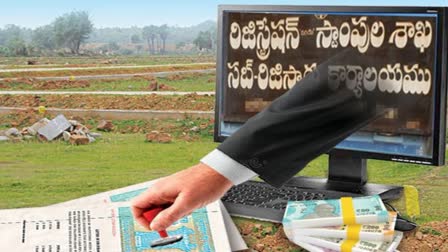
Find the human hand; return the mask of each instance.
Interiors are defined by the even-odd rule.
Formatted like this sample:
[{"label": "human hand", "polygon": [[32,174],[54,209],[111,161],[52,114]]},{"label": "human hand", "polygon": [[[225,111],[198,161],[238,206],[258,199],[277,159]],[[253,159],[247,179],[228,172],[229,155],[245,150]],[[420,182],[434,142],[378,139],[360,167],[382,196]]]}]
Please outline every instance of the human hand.
[{"label": "human hand", "polygon": [[[228,179],[205,164],[200,163],[182,171],[161,179],[152,186],[145,192],[132,201],[131,205],[134,217],[139,224],[146,228],[157,231],[163,230],[170,226],[171,224],[184,216],[188,215],[196,209],[204,206],[222,197],[233,185]],[[161,212],[155,217],[150,226],[148,221],[143,217],[143,213],[149,209],[156,206],[163,206],[166,205],[171,205]]]}]

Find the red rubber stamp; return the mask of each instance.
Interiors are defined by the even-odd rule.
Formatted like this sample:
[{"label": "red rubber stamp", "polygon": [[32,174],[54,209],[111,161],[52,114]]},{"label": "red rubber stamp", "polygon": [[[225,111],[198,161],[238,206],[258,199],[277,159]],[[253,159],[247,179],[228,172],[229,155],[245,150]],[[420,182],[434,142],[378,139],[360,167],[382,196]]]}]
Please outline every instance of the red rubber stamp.
[{"label": "red rubber stamp", "polygon": [[[178,242],[183,239],[183,235],[168,236],[168,234],[165,229],[161,231],[158,231],[159,234],[161,238],[152,242],[151,247],[165,246],[166,245],[172,244]],[[157,207],[149,210],[144,213],[143,214],[144,218],[151,224],[151,223],[156,216],[165,208],[161,207]]]}]

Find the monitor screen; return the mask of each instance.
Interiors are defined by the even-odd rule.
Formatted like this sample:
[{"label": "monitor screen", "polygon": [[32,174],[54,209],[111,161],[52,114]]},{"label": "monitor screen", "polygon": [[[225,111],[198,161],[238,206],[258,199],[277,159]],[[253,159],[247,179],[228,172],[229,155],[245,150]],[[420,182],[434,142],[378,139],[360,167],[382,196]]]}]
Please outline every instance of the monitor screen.
[{"label": "monitor screen", "polygon": [[358,94],[367,93],[375,94],[384,113],[368,125],[338,144],[335,148],[352,152],[365,157],[426,164],[439,164],[444,161],[445,96],[446,52],[441,53],[446,26],[443,9],[411,8],[328,7],[274,6],[221,6],[219,19],[220,45],[218,49],[215,140],[221,141],[234,132],[251,117],[262,110],[274,100],[296,85],[308,74],[320,74],[316,70],[322,63],[348,49],[358,57],[356,61],[350,57],[344,57],[325,68],[328,85],[338,87],[342,85]]}]

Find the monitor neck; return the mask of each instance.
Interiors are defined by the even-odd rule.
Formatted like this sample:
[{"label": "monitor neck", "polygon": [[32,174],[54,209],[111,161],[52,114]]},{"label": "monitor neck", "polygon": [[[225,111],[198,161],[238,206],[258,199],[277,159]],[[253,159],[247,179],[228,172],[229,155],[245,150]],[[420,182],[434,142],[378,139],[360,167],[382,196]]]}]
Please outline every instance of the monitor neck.
[{"label": "monitor neck", "polygon": [[350,153],[338,150],[332,150],[329,155],[329,164],[328,183],[348,183],[359,186],[365,185],[367,182],[367,160],[357,157],[355,157]]},{"label": "monitor neck", "polygon": [[400,186],[384,185],[367,183],[367,160],[359,157],[348,151],[336,150],[332,150],[329,154],[329,167],[328,178],[296,177],[293,178],[286,184],[292,186],[297,186],[303,188],[317,190],[324,192],[332,191],[343,192],[346,196],[350,196],[354,197],[362,195],[380,195],[383,200],[387,200],[398,199],[401,195],[403,188]]}]

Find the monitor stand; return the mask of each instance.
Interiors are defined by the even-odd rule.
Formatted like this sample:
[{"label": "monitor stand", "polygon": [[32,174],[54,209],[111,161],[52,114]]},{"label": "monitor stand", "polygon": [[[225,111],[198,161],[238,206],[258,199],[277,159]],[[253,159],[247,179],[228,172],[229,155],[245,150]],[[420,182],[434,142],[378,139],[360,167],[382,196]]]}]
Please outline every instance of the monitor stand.
[{"label": "monitor stand", "polygon": [[286,183],[288,185],[298,186],[302,188],[306,188],[318,190],[326,190],[342,192],[346,192],[352,194],[373,195],[379,194],[384,201],[388,201],[400,198],[404,187],[399,186],[375,184],[367,183],[367,160],[362,158],[356,157],[346,151],[334,150],[329,153],[329,170],[328,179],[315,178],[302,176],[300,177],[295,177]]}]

